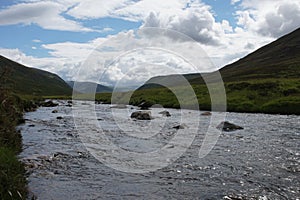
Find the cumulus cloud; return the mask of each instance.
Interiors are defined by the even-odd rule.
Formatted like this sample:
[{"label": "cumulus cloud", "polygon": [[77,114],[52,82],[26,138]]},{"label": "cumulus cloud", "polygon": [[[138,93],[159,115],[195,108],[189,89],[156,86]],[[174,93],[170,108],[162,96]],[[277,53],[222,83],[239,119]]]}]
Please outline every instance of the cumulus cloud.
[{"label": "cumulus cloud", "polygon": [[232,32],[232,28],[227,20],[223,20],[221,24],[216,22],[210,7],[200,3],[193,3],[189,8],[177,10],[176,12],[164,12],[166,13],[158,12],[151,12],[147,18],[146,18],[143,27],[154,27],[165,28],[175,30],[185,34],[193,39],[198,42],[203,44],[216,45],[220,45],[222,37],[223,37],[225,32]]},{"label": "cumulus cloud", "polygon": [[297,0],[284,1],[276,0],[266,0],[262,1],[256,0],[244,0],[241,5],[241,9],[236,12],[238,23],[240,26],[263,36],[269,36],[275,38],[282,36],[300,27],[300,2]]},{"label": "cumulus cloud", "polygon": [[25,25],[36,24],[40,26],[45,29],[55,30],[72,31],[78,31],[82,32],[93,31],[92,29],[84,27],[78,22],[74,21],[64,18],[61,14],[66,8],[60,4],[55,2],[47,1],[42,1],[40,2],[22,3],[14,5],[0,11],[0,25],[4,25],[23,24]]}]

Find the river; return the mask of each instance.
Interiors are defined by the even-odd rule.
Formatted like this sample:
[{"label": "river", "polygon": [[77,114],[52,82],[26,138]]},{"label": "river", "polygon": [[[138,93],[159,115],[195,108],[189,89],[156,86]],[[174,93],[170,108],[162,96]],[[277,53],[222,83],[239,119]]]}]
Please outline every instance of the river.
[{"label": "river", "polygon": [[[158,114],[158,110],[152,109],[154,119],[150,121],[138,121],[130,119],[130,113],[135,111],[135,107],[128,106],[128,109],[112,108],[108,105],[95,104],[97,122],[110,141],[128,151],[135,151],[141,153],[151,152],[165,145],[176,135],[178,130],[172,127],[179,123],[178,119],[184,111],[190,118],[181,131],[185,132],[193,129],[198,131],[192,142],[178,159],[168,160],[168,165],[158,169],[135,173],[128,172],[128,169],[140,168],[140,163],[135,159],[127,159],[130,164],[129,168],[122,171],[121,165],[109,165],[108,155],[99,158],[95,153],[91,152],[91,144],[87,144],[89,140],[84,140],[78,130],[83,125],[87,135],[98,132],[97,127],[88,124],[90,115],[86,114],[88,119],[80,125],[74,123],[72,107],[67,106],[67,101],[59,101],[60,105],[54,108],[42,107],[34,112],[29,112],[25,114],[26,123],[19,127],[23,137],[24,150],[19,157],[27,166],[30,195],[29,199],[34,195],[36,199],[46,200],[70,199],[74,200],[85,199],[229,199],[300,199],[300,116],[290,115],[278,115],[235,113],[226,113],[226,120],[244,127],[244,129],[231,132],[222,132],[212,150],[204,158],[199,158],[199,153],[211,116],[200,116],[198,111],[167,109],[172,117],[165,117]],[[156,134],[139,140],[134,136],[126,135],[117,128],[125,129],[130,132],[147,133]],[[90,106],[88,102],[81,102],[86,110],[81,111],[88,113]]]}]

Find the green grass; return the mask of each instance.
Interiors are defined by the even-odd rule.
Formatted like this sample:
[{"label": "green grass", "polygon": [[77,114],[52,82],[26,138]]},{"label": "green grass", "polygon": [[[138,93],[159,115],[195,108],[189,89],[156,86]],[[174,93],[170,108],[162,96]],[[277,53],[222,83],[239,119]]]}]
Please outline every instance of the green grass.
[{"label": "green grass", "polygon": [[[284,114],[300,114],[300,79],[266,79],[264,80],[255,80],[236,82],[231,82],[225,83],[225,87],[227,99],[227,110],[234,112],[252,112],[261,113]],[[138,105],[143,102],[147,102],[151,104],[159,104],[165,107],[172,108],[193,108],[192,99],[188,96],[184,94],[185,87],[181,86],[174,89],[180,92],[181,90],[184,97],[180,103],[173,92],[169,89],[163,87],[149,88],[137,90],[132,94],[130,93],[120,93],[114,94],[115,99],[114,103],[128,103],[129,98],[129,104],[134,105]],[[194,91],[197,97],[199,106],[201,110],[211,110],[211,101],[207,87],[203,84],[193,85]],[[111,103],[111,93],[96,94],[96,100],[106,103]]]},{"label": "green grass", "polygon": [[23,164],[18,160],[17,155],[22,149],[22,138],[20,132],[16,130],[16,125],[22,122],[23,110],[26,106],[23,100],[17,96],[12,94],[7,91],[0,88],[0,199],[3,200],[10,199],[25,199],[27,194],[26,184],[25,171]]}]

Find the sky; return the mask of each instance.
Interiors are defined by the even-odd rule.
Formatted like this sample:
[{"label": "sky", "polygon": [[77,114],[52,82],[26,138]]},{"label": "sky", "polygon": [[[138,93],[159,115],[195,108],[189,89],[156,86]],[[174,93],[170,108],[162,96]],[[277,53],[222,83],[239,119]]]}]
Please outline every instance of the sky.
[{"label": "sky", "polygon": [[13,0],[11,1],[0,1],[0,30],[1,34],[0,47],[0,54],[22,64],[56,73],[66,80],[85,81],[93,81],[107,85],[134,85],[142,83],[152,76],[177,73],[189,73],[213,71],[237,60],[255,50],[300,27],[300,0],[294,0],[153,0],[26,0]]}]

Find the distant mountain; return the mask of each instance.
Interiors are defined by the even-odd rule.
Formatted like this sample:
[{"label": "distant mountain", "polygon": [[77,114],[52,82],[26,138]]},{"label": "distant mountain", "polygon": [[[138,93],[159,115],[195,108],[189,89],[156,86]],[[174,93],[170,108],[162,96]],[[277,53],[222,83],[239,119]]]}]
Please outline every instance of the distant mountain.
[{"label": "distant mountain", "polygon": [[[84,93],[94,93],[96,88],[96,93],[103,93],[112,92],[113,90],[113,88],[99,84],[91,82],[76,82],[76,88],[77,92]],[[75,81],[67,81],[67,83],[70,87],[74,88]]]},{"label": "distant mountain", "polygon": [[72,94],[72,90],[70,86],[62,79],[57,75],[46,71],[33,68],[27,67],[11,60],[0,55],[0,79],[1,84],[5,85],[5,87],[12,89],[16,94],[33,95],[49,96],[60,95],[68,95]]}]

